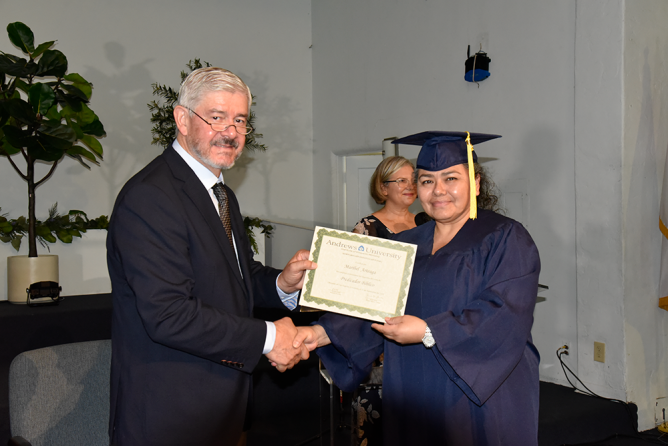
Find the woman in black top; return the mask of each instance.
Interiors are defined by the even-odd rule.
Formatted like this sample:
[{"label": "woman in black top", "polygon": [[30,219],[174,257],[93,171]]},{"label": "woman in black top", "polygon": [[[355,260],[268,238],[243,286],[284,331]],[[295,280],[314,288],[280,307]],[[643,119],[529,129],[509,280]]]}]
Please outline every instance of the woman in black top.
[{"label": "woman in black top", "polygon": [[409,208],[417,198],[417,194],[414,181],[414,166],[409,160],[400,156],[392,156],[384,160],[378,165],[371,178],[369,188],[372,198],[379,204],[384,204],[383,208],[366,217],[362,218],[355,226],[351,232],[383,238],[390,238],[391,234],[395,234],[413,228],[422,223],[426,214],[422,213],[416,215],[410,212]]}]

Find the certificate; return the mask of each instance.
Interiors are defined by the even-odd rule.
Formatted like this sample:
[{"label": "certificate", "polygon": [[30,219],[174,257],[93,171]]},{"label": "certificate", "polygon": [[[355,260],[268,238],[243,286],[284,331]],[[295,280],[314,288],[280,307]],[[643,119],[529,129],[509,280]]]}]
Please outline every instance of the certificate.
[{"label": "certificate", "polygon": [[314,309],[319,309],[375,321],[384,322],[385,317],[400,316],[404,314],[417,249],[417,245],[399,242],[316,226],[310,253],[310,259],[318,264],[317,269],[308,271],[306,277],[300,300],[300,305]]}]

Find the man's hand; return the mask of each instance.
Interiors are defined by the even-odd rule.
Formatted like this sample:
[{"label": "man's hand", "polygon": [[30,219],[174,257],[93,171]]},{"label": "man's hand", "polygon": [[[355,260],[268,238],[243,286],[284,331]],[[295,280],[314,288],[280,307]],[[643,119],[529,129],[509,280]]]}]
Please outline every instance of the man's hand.
[{"label": "man's hand", "polygon": [[298,332],[293,341],[293,347],[297,348],[303,345],[307,348],[309,352],[314,350],[315,348],[330,344],[331,342],[323,327],[319,325],[309,326],[297,327]]},{"label": "man's hand", "polygon": [[417,317],[408,315],[391,318],[385,318],[385,325],[375,323],[370,326],[379,332],[388,339],[392,340],[401,344],[411,344],[421,342],[425,334],[427,325],[425,321]]},{"label": "man's hand", "polygon": [[293,367],[301,360],[309,359],[309,351],[306,346],[302,345],[296,348],[293,345],[293,341],[297,334],[297,329],[290,318],[286,317],[274,322],[276,329],[276,339],[273,349],[265,355],[270,360],[272,365],[276,367],[278,371],[282,372]]},{"label": "man's hand", "polygon": [[309,260],[309,251],[305,250],[299,250],[289,261],[282,272],[278,277],[277,286],[288,295],[302,288],[306,271],[315,269],[317,264]]}]

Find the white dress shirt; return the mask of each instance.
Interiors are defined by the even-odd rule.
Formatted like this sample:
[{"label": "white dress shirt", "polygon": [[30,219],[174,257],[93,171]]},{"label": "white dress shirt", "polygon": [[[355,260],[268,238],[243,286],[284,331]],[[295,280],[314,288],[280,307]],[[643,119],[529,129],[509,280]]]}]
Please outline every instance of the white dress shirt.
[{"label": "white dress shirt", "polygon": [[[191,168],[207,190],[215,209],[219,214],[219,208],[218,201],[214,194],[212,187],[218,182],[225,184],[222,172],[218,178],[205,166],[198,160],[191,155],[175,139],[173,146],[175,150]],[[288,294],[282,291],[279,287],[276,280],[276,289],[283,304],[290,310],[296,309],[297,301],[298,291]],[[267,333],[263,350],[263,354],[269,353],[273,348],[276,338],[276,328],[273,322],[265,321],[267,325]],[[232,234],[234,248],[238,265],[239,259],[234,234]],[[239,267],[241,275],[241,268]]]}]

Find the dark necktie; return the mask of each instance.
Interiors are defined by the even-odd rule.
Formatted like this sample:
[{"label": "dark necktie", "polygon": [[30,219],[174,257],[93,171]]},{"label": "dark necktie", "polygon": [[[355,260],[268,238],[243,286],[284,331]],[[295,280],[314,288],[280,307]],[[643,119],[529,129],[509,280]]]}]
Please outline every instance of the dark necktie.
[{"label": "dark necktie", "polygon": [[219,212],[221,221],[224,227],[231,245],[234,246],[233,243],[230,214],[228,202],[227,195],[226,191],[222,183],[216,183],[212,188],[215,195],[217,199],[219,206]]}]

